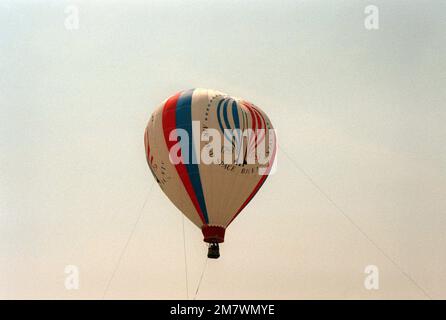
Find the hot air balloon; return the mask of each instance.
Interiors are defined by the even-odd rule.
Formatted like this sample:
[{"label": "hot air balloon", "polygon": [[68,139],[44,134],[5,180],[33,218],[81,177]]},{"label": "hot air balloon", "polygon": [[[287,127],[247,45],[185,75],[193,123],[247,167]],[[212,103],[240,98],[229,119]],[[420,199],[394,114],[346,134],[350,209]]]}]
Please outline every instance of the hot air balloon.
[{"label": "hot air balloon", "polygon": [[[177,93],[164,101],[152,114],[145,130],[144,140],[147,163],[155,179],[165,194],[186,217],[202,231],[205,242],[209,243],[208,258],[219,258],[219,243],[224,242],[226,229],[251,200],[263,184],[271,171],[276,151],[276,140],[272,125],[268,117],[260,108],[245,100],[233,97],[218,91],[203,89],[192,89]],[[260,156],[256,150],[263,150],[264,155]]]}]

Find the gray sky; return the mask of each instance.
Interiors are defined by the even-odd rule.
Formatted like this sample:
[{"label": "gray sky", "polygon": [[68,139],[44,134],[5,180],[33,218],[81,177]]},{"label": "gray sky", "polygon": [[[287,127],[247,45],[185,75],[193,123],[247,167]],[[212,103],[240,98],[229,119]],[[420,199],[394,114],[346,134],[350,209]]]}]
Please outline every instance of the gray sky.
[{"label": "gray sky", "polygon": [[[0,6],[0,298],[186,298],[182,216],[154,182],[144,159],[143,131],[152,111],[161,101],[178,90],[199,87],[216,89],[254,102],[268,114],[279,135],[278,172],[269,178],[257,196],[228,229],[220,260],[208,261],[197,299],[278,298],[446,298],[446,196],[446,89],[446,1],[158,1],[154,2],[132,1],[1,1]],[[200,230],[185,220],[189,297],[193,297],[205,262],[206,249]],[[64,286],[66,264],[80,267],[80,289],[67,291]],[[365,290],[365,266],[374,264],[379,268],[380,290]],[[379,30],[366,30],[364,9],[369,3],[379,6]],[[75,3],[79,10],[79,30],[65,29],[65,7]]]}]

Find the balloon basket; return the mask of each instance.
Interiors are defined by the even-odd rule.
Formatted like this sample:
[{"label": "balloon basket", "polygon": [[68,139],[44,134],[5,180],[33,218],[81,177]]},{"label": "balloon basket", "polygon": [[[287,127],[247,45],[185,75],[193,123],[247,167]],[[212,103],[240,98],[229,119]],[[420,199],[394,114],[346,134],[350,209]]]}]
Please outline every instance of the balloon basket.
[{"label": "balloon basket", "polygon": [[219,248],[219,244],[215,242],[212,243],[211,242],[208,248],[208,253],[207,257],[211,259],[218,259],[220,257]]}]

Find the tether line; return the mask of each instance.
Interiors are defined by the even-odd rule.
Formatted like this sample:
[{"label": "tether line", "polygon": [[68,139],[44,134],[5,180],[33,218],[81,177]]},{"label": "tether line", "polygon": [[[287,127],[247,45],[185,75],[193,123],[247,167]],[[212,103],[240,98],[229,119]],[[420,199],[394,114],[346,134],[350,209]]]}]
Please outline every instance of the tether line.
[{"label": "tether line", "polygon": [[144,209],[146,205],[154,185],[153,181],[152,184],[150,188],[147,193],[145,200],[141,208],[137,219],[133,226],[130,234],[121,252],[117,262],[114,268],[111,276],[107,284],[103,294],[102,299],[105,299],[106,294],[107,294],[112,281],[113,280],[117,270],[119,267],[122,259],[132,238],[138,224],[141,218],[143,213],[143,209]]},{"label": "tether line", "polygon": [[317,184],[313,178],[305,171],[281,148],[280,149],[284,155],[290,160],[294,167],[302,173],[308,180],[321,194],[329,203],[351,223],[374,247],[404,275],[407,279],[425,295],[428,299],[432,300],[432,297],[428,294],[426,290],[419,285],[415,280],[394,261],[383,249],[381,249],[375,241],[367,235],[367,233],[358,225],[354,221],[351,217],[347,215],[343,209]]},{"label": "tether line", "polygon": [[188,269],[187,262],[186,245],[185,230],[184,215],[182,215],[182,221],[183,239],[184,258],[185,271],[186,287],[187,298],[189,301],[189,297],[188,278]]},{"label": "tether line", "polygon": [[206,255],[206,257],[204,265],[198,285],[193,300],[197,300],[196,299],[198,295],[199,290],[201,286],[202,281],[203,279],[207,264],[208,259]]}]

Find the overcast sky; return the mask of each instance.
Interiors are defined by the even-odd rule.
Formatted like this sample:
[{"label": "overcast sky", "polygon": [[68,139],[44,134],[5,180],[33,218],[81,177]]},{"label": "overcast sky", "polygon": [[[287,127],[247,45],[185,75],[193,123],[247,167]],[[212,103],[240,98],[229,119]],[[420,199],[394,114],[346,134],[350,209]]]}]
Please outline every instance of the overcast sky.
[{"label": "overcast sky", "polygon": [[[254,102],[269,115],[279,137],[278,169],[228,230],[219,260],[208,260],[197,299],[400,298],[446,298],[446,104],[446,1],[192,1],[1,1],[0,6],[0,298],[156,298],[193,299],[204,265],[207,250],[199,228],[184,220],[188,283],[186,287],[182,216],[154,182],[145,161],[143,133],[151,112],[161,101],[179,90],[198,87],[216,89]],[[364,8],[371,3],[379,8],[379,30],[366,30]],[[364,269],[370,264],[379,268],[379,290],[366,290]],[[66,265],[79,267],[79,290],[67,290],[64,285]],[[72,3],[79,11],[79,29],[66,29],[66,7]]]}]

